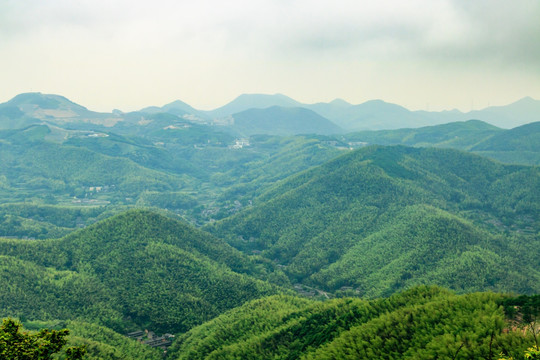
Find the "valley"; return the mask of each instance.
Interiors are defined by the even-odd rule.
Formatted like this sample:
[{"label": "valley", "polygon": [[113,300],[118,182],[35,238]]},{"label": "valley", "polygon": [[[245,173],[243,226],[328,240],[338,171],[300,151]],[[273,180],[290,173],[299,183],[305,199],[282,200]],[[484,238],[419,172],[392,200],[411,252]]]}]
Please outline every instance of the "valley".
[{"label": "valley", "polygon": [[537,106],[538,101],[529,98],[510,105],[464,114],[410,112],[400,106],[377,101],[356,105],[337,100],[330,103],[304,104],[282,95],[243,95],[213,112],[198,110],[179,100],[164,106],[151,106],[135,112],[96,113],[59,95],[27,93],[0,105],[0,294],[0,316],[20,319],[26,329],[69,328],[71,345],[87,345],[86,359],[158,359],[163,351],[145,347],[124,335],[144,329],[174,336],[167,359],[345,359],[349,358],[444,359],[495,358],[500,354],[518,359],[535,342],[540,290],[540,123],[525,115],[520,105]]}]

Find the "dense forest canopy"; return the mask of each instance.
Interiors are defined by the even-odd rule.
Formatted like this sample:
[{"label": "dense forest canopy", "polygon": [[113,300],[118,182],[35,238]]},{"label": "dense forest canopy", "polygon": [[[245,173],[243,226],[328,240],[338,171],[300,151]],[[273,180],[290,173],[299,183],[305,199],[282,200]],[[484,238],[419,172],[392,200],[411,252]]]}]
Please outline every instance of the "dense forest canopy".
[{"label": "dense forest canopy", "polygon": [[131,211],[111,218],[57,240],[42,240],[30,241],[8,240],[0,241],[0,252],[2,259],[2,314],[42,320],[83,318],[92,320],[120,331],[136,327],[150,327],[156,331],[175,332],[186,330],[248,300],[277,292],[277,287],[239,272],[255,272],[251,261],[222,241],[179,222],[147,211]]},{"label": "dense forest canopy", "polygon": [[[440,288],[421,286],[387,298],[368,301],[348,298],[320,302],[284,296],[276,296],[253,301],[226,313],[182,335],[171,350],[177,359],[421,359],[495,359],[500,355],[509,355],[522,360],[524,351],[534,343],[533,333],[529,331],[525,337],[521,331],[508,331],[511,326],[517,329],[521,326],[504,312],[504,308],[522,309],[526,306],[513,307],[521,300],[491,293],[476,293],[464,295],[456,295]],[[523,297],[521,301],[538,310],[540,298],[536,297]]]},{"label": "dense forest canopy", "polygon": [[[158,359],[165,353],[173,359],[433,359],[521,359],[537,355],[540,279],[540,173],[539,122],[532,122],[507,130],[487,123],[479,111],[477,119],[447,123],[452,113],[426,114],[376,100],[356,107],[343,101],[308,106],[283,96],[245,96],[214,112],[199,111],[180,101],[129,113],[95,113],[58,95],[23,94],[0,106],[0,316],[10,324],[10,335],[0,334],[0,352],[17,342],[17,338],[40,342],[38,334],[57,336],[62,346],[50,349],[54,359],[84,355],[84,359]],[[159,338],[158,350],[128,337],[128,333]],[[503,109],[491,109],[501,122],[522,103]],[[352,129],[385,129],[378,131],[345,132]]]},{"label": "dense forest canopy", "polygon": [[509,166],[455,150],[399,147],[368,147],[347,154],[281,182],[256,199],[253,207],[207,227],[212,232],[247,253],[257,253],[270,260],[276,261],[293,282],[301,282],[333,291],[345,286],[364,296],[387,295],[415,284],[438,284],[462,291],[496,290],[533,293],[540,291],[538,220],[540,197],[540,172],[537,167]]}]

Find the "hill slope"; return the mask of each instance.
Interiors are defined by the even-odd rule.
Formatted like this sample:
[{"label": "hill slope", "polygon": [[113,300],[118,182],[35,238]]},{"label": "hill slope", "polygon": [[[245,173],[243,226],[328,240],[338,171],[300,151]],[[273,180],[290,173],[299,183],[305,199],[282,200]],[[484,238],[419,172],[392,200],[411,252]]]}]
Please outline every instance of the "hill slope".
[{"label": "hill slope", "polygon": [[162,112],[172,114],[180,117],[184,117],[189,118],[195,120],[204,121],[208,120],[208,116],[203,112],[195,109],[188,104],[180,100],[176,100],[161,107],[148,107],[140,110],[141,113],[150,113],[148,114],[158,113]]},{"label": "hill slope", "polygon": [[436,120],[411,111],[401,106],[380,100],[371,100],[361,104],[338,108],[334,107],[320,108],[326,116],[344,129],[351,130],[366,130],[395,129],[407,127],[414,127],[425,126],[430,124],[441,123],[442,121],[437,122]]},{"label": "hill slope", "polygon": [[496,126],[507,128],[512,128],[533,122],[537,122],[540,121],[540,100],[537,100],[530,97],[525,97],[508,105],[500,106],[491,106],[481,110],[472,111],[465,114],[470,119],[480,119]]},{"label": "hill slope", "polygon": [[269,94],[242,94],[229,103],[217,109],[207,112],[211,117],[224,117],[250,109],[262,109],[274,106],[287,107],[297,107],[302,105],[295,100],[281,94],[267,95]]},{"label": "hill slope", "polygon": [[44,121],[56,124],[71,124],[72,126],[81,125],[84,127],[88,124],[92,124],[95,126],[111,126],[122,119],[111,114],[94,112],[59,95],[49,94],[44,94],[38,92],[19,94],[9,101],[0,105],[0,129],[19,128],[26,126],[30,124],[42,123]]},{"label": "hill slope", "polygon": [[[342,156],[321,166],[292,177],[263,194],[255,203],[254,207],[207,228],[225,238],[233,245],[245,251],[254,251],[278,263],[291,279],[333,290],[345,286],[367,296],[388,294],[419,283],[434,282],[462,291],[489,289],[502,291],[539,292],[538,242],[540,191],[540,169],[533,167],[506,166],[471,154],[446,149],[394,147],[369,147]],[[485,272],[470,273],[484,266]],[[445,273],[456,274],[444,279]]]},{"label": "hill slope", "polygon": [[323,134],[321,135],[341,133],[342,131],[339,127],[327,119],[310,110],[302,108],[289,108],[275,106],[264,109],[252,109],[237,113],[232,115],[234,122],[232,128],[237,132],[245,136],[257,134],[282,135],[313,134]]},{"label": "hill slope", "polygon": [[540,121],[531,123],[498,133],[492,137],[488,138],[472,147],[471,151],[506,162],[521,163],[525,164],[540,165]]},{"label": "hill slope", "polygon": [[506,326],[505,315],[500,305],[505,300],[500,294],[480,293],[458,296],[435,287],[419,287],[389,298],[369,301],[354,299],[341,299],[319,302],[289,297],[271,297],[253,301],[226,313],[200,326],[181,336],[171,350],[173,358],[194,360],[201,359],[404,359],[473,359],[490,358],[490,354],[509,353],[521,360],[524,348],[534,342],[531,336],[527,338],[519,332],[503,331]]},{"label": "hill slope", "polygon": [[539,122],[535,122],[521,126],[502,132],[498,133],[494,136],[487,139],[481,143],[474,146],[471,150],[476,151],[523,151],[540,152],[540,120]]},{"label": "hill slope", "polygon": [[463,122],[455,122],[442,125],[392,130],[366,131],[346,134],[347,141],[351,142],[384,145],[402,145],[426,147],[430,146],[461,149],[469,151],[501,161],[509,163],[532,165],[540,165],[540,122],[535,122],[508,130],[501,129],[478,120],[471,120]]},{"label": "hill slope", "polygon": [[470,120],[463,122],[456,122],[439,125],[414,128],[407,128],[392,130],[366,131],[352,133],[345,135],[349,141],[364,142],[369,144],[386,145],[429,146],[454,148],[467,150],[479,143],[497,134],[504,132],[503,130],[479,120]]},{"label": "hill slope", "polygon": [[135,196],[145,190],[155,190],[178,189],[184,181],[178,176],[146,168],[129,159],[121,157],[104,155],[85,148],[61,144],[45,140],[52,130],[47,125],[39,125],[15,131],[0,132],[0,150],[2,158],[2,166],[0,170],[0,176],[4,184],[0,188],[0,196],[18,201],[27,201],[33,196],[39,197],[45,189],[46,194],[52,195],[61,193],[79,197],[83,197],[90,187],[99,187],[108,189],[110,196],[128,197]]},{"label": "hill slope", "polygon": [[[24,202],[26,206],[60,205],[64,208],[106,206],[107,210],[115,211],[119,206],[155,206],[172,211],[194,222],[209,222],[213,217],[222,218],[239,207],[237,202],[247,205],[254,195],[280,179],[333,158],[342,151],[333,146],[326,136],[300,136],[284,138],[265,135],[250,137],[248,146],[233,148],[235,136],[197,124],[190,125],[170,114],[157,114],[147,119],[149,123],[137,127],[140,131],[147,130],[144,137],[86,130],[69,130],[50,125],[33,125],[20,129],[0,131],[0,159],[3,165],[0,169],[0,201],[4,204],[19,204]],[[57,219],[51,219],[43,209],[35,209],[36,216],[24,216],[20,206],[8,208],[14,212],[9,213],[0,207],[0,236],[24,236],[37,238],[60,237],[70,229],[54,229],[55,225],[72,228],[76,225],[59,225]],[[83,217],[78,225],[91,224]],[[138,115],[132,121],[141,121]]]},{"label": "hill slope", "polygon": [[163,358],[163,354],[160,349],[152,348],[133,339],[127,337],[108,328],[94,324],[80,321],[24,321],[24,328],[33,331],[39,331],[43,329],[47,329],[60,330],[66,328],[69,330],[66,347],[85,345],[87,351],[84,357],[85,360],[122,360],[127,359],[150,360],[158,360]]},{"label": "hill slope", "polygon": [[270,285],[233,271],[231,267],[241,271],[252,271],[252,265],[237,251],[218,239],[181,223],[147,211],[131,211],[103,221],[59,240],[24,241],[0,240],[0,253],[3,257],[2,288],[9,290],[2,293],[0,304],[1,316],[24,316],[37,319],[70,319],[81,317],[118,329],[128,326],[144,327],[166,332],[184,331],[248,300],[274,293],[278,290]]}]

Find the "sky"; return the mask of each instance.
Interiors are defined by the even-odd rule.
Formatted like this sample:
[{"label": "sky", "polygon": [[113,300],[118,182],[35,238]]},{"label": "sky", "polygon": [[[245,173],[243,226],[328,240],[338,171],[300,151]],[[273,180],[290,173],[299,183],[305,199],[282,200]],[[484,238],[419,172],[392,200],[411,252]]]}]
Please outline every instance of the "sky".
[{"label": "sky", "polygon": [[492,105],[505,105],[527,96],[540,100],[540,0],[334,0],[330,1],[314,0],[151,0],[0,0],[0,104],[23,92],[58,93],[94,111],[131,111],[154,105],[160,106],[179,99],[199,109],[209,110],[223,105],[244,93],[284,94],[304,103],[328,102],[338,97],[356,105],[375,98],[399,104],[411,110],[480,109]]}]

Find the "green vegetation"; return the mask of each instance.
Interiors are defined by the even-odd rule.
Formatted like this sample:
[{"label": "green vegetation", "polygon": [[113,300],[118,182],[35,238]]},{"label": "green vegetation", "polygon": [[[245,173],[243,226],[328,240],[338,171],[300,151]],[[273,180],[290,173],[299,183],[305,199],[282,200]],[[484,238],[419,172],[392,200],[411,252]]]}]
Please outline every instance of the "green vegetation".
[{"label": "green vegetation", "polygon": [[123,332],[133,328],[149,328],[161,332],[177,332],[184,331],[248,300],[279,292],[276,287],[234,271],[255,272],[254,265],[241,254],[222,241],[182,223],[147,211],[131,211],[100,222],[58,240],[0,240],[1,267],[0,276],[0,308],[2,316],[15,316],[41,320],[82,318]]},{"label": "green vegetation", "polygon": [[290,297],[276,296],[253,301],[233,310],[189,331],[178,339],[171,351],[176,359],[409,359],[496,359],[500,353],[519,359],[523,358],[523,352],[535,342],[531,332],[524,333],[519,330],[525,323],[516,324],[515,330],[510,330],[511,321],[505,314],[501,304],[512,299],[501,295],[486,293],[458,295],[436,287],[421,286],[388,298],[368,301],[348,298],[318,302]]},{"label": "green vegetation", "polygon": [[527,292],[539,292],[540,277],[538,262],[538,219],[540,199],[540,170],[534,167],[507,166],[473,155],[453,150],[398,147],[368,147],[342,156],[321,166],[299,174],[275,186],[255,200],[252,208],[208,227],[210,231],[247,253],[260,252],[263,257],[277,262],[293,282],[300,282],[332,291],[351,286],[357,294],[371,297],[385,295],[422,283],[443,285],[462,292],[484,290]]},{"label": "green vegetation", "polygon": [[[20,323],[8,318],[0,329],[0,354],[3,359],[63,359],[110,360],[135,359],[142,360],[157,360],[163,358],[160,350],[151,348],[134,340],[130,339],[107,328],[93,324],[75,321],[25,321],[23,330]],[[65,354],[59,353],[63,347]]]},{"label": "green vegetation", "polygon": [[143,189],[167,190],[180,185],[181,180],[169,175],[162,174],[141,167],[129,160],[109,157],[91,152],[84,149],[42,142],[30,147],[13,143],[8,146],[2,146],[2,150],[5,157],[5,166],[2,173],[14,187],[20,187],[20,191],[31,190],[37,188],[48,188],[53,194],[58,191],[66,191],[71,195],[79,195],[76,190],[81,188],[114,186],[122,190],[124,195],[134,195]]},{"label": "green vegetation", "polygon": [[478,120],[470,120],[463,122],[457,122],[440,125],[409,129],[370,131],[360,132],[344,135],[350,143],[361,142],[369,144],[388,145],[403,145],[419,147],[433,147],[452,148],[469,151],[497,160],[507,163],[531,165],[540,165],[540,122],[535,122],[508,130],[501,129]]},{"label": "green vegetation", "polygon": [[[0,328],[0,354],[3,359],[19,359],[24,360],[41,359],[45,360],[52,359],[53,355],[61,350],[67,342],[66,337],[70,332],[65,329],[59,331],[43,329],[38,332],[33,334],[28,332],[22,331],[20,323],[9,318],[3,320],[3,324]],[[83,347],[70,347],[66,349],[66,355],[65,359],[69,360],[82,359],[87,350]]]},{"label": "green vegetation", "polygon": [[326,144],[331,138],[320,136],[277,137],[264,135],[252,137],[252,152],[259,155],[255,158],[249,152],[241,166],[235,166],[235,163],[231,163],[212,176],[212,180],[218,185],[224,187],[224,191],[220,198],[221,201],[228,201],[236,199],[245,202],[252,199],[263,192],[273,184],[287,177],[330,160],[344,152]]},{"label": "green vegetation", "polygon": [[27,321],[23,324],[28,330],[39,331],[44,328],[53,329],[58,329],[67,328],[70,335],[66,338],[68,347],[74,346],[86,348],[85,360],[125,360],[129,359],[146,360],[157,360],[163,358],[161,350],[152,348],[136,341],[105,327],[90,323],[77,321]]},{"label": "green vegetation", "polygon": [[[147,127],[155,121],[160,123],[155,129],[144,134],[144,138],[117,134],[84,130],[68,130],[46,125],[37,125],[15,130],[0,131],[0,148],[3,164],[0,170],[0,203],[15,204],[0,221],[0,236],[40,238],[59,237],[73,230],[73,226],[58,225],[44,211],[36,210],[41,216],[24,216],[17,206],[42,208],[46,205],[57,206],[72,213],[90,208],[100,207],[102,212],[110,215],[134,206],[155,207],[168,210],[194,223],[204,223],[227,216],[249,204],[255,193],[278,180],[314,165],[320,164],[336,156],[340,151],[324,143],[327,138],[314,136],[285,138],[265,136],[254,136],[247,147],[239,149],[228,148],[235,142],[232,136],[213,131],[201,125],[180,123],[177,117],[161,119],[156,113]],[[82,216],[77,226],[87,226],[94,220]],[[166,126],[172,120],[174,125]]]},{"label": "green vegetation", "polygon": [[[416,284],[436,284],[463,292],[486,290],[530,292],[537,291],[539,277],[534,268],[534,262],[530,262],[527,267],[522,265],[520,259],[514,259],[511,246],[518,247],[518,244],[506,244],[507,239],[501,236],[494,236],[463,219],[432,207],[420,206],[410,206],[400,212],[392,214],[383,230],[377,231],[356,242],[341,258],[313,276],[313,281],[338,290],[341,286],[354,287],[357,294],[370,297],[391,294],[398,289],[407,288]],[[515,283],[507,283],[508,279]]]},{"label": "green vegetation", "polygon": [[[177,334],[169,358],[190,359],[485,359],[534,358],[538,352],[539,295],[502,295],[540,293],[540,168],[518,164],[539,164],[538,122],[507,131],[476,120],[421,128],[334,135],[273,136],[267,133],[292,134],[302,132],[336,133],[339,129],[310,110],[295,108],[299,104],[280,95],[243,97],[214,113],[198,111],[179,101],[139,112],[106,114],[94,113],[62,97],[35,93],[21,95],[0,106],[0,281],[0,317],[19,318],[29,332],[23,332],[18,322],[9,323],[9,338],[28,339],[29,352],[42,342],[43,358],[61,359],[83,355],[75,349],[86,349],[85,359],[160,359],[163,353],[121,335],[140,330]],[[310,107],[317,111],[337,112],[360,128],[367,121],[423,123],[429,116],[376,100],[357,107],[339,100]],[[213,116],[255,102],[262,104],[277,100],[284,106],[235,113],[233,126],[215,126],[227,121]],[[0,351],[6,351],[6,331],[0,334]],[[515,164],[506,165],[469,152]],[[383,116],[376,114],[381,107],[390,111]],[[73,350],[57,353],[67,343]]]},{"label": "green vegetation", "polygon": [[50,205],[27,203],[0,204],[0,237],[26,237],[39,239],[54,238],[58,238],[64,236],[80,227],[83,227],[105,217],[110,214],[112,209],[101,206],[94,206],[82,207],[70,206]]},{"label": "green vegetation", "polygon": [[512,163],[519,163],[523,164],[540,165],[540,122],[535,122],[499,133],[495,136],[488,138],[484,141],[474,146],[470,150],[481,155],[499,160],[503,162]]},{"label": "green vegetation", "polygon": [[478,120],[470,120],[463,122],[456,122],[440,125],[392,130],[367,131],[351,133],[346,135],[348,141],[365,142],[369,144],[388,145],[400,145],[430,147],[440,147],[455,148],[463,150],[467,150],[476,144],[497,134],[504,133],[505,131],[494,126]]},{"label": "green vegetation", "polygon": [[536,122],[524,125],[502,132],[497,133],[497,134],[474,146],[471,150],[476,151],[528,151],[537,153],[540,152],[540,122]]}]

